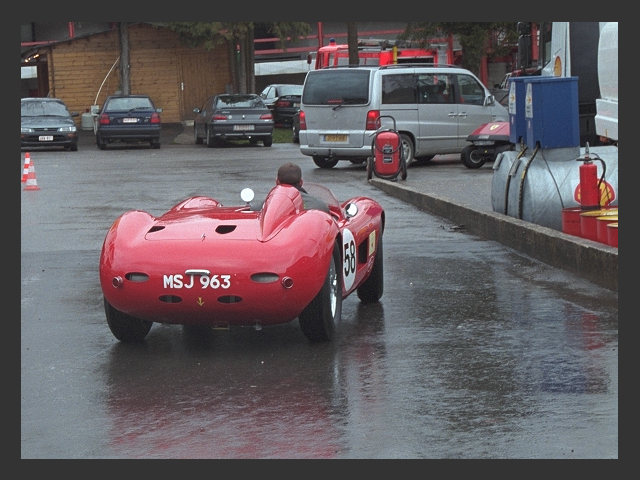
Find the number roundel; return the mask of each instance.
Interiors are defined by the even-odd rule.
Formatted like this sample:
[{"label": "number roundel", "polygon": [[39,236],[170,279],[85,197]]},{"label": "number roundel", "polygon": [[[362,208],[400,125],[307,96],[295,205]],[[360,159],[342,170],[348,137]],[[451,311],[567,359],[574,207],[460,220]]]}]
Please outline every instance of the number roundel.
[{"label": "number roundel", "polygon": [[356,248],[354,236],[348,229],[344,229],[342,238],[343,248],[342,246],[343,254],[343,281],[345,290],[349,290],[352,286],[355,279],[357,258],[356,257]]}]

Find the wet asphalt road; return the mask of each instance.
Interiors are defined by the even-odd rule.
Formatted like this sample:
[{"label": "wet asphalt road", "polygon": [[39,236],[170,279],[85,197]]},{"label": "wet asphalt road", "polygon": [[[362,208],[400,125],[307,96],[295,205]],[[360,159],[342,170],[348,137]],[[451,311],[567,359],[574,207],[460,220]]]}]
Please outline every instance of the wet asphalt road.
[{"label": "wet asphalt road", "polygon": [[[40,191],[21,191],[21,453],[22,459],[168,458],[525,459],[618,459],[618,294],[501,246],[461,231],[447,220],[427,214],[380,191],[366,182],[364,168],[344,162],[332,170],[320,170],[291,143],[271,146],[214,148],[190,145],[164,145],[160,150],[120,148],[104,151],[82,144],[78,152],[31,152]],[[178,326],[154,325],[143,346],[120,345],[106,325],[98,276],[98,262],[102,241],[112,221],[127,209],[143,209],[157,216],[190,195],[207,194],[228,205],[238,204],[240,188],[251,186],[260,198],[272,187],[277,168],[285,160],[301,164],[305,181],[328,184],[340,200],[357,195],[371,196],[384,206],[388,219],[384,236],[385,290],[379,305],[361,305],[356,296],[346,298],[334,342],[310,345],[295,322],[258,331],[248,328],[197,335]]]}]

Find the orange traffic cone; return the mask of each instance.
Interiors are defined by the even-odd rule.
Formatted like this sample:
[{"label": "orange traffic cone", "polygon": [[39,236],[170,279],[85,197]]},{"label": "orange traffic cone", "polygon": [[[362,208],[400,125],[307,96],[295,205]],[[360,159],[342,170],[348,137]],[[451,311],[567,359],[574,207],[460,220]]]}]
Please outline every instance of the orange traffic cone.
[{"label": "orange traffic cone", "polygon": [[30,154],[31,153],[27,152],[25,154],[23,172],[22,178],[21,182],[23,183],[26,182],[28,174],[30,163]]},{"label": "orange traffic cone", "polygon": [[30,161],[29,165],[28,174],[25,185],[24,190],[39,190],[40,188],[37,184],[34,165],[33,162]]}]

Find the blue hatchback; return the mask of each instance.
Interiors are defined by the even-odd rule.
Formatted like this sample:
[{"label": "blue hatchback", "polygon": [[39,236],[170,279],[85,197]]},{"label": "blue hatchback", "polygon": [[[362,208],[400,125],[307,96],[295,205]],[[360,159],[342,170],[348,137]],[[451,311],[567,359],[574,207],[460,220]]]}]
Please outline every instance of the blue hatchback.
[{"label": "blue hatchback", "polygon": [[132,143],[149,142],[152,148],[160,148],[161,118],[160,119],[161,108],[157,108],[149,96],[145,95],[112,95],[106,99],[97,119],[96,138],[97,147],[104,150],[107,144],[117,142]]}]

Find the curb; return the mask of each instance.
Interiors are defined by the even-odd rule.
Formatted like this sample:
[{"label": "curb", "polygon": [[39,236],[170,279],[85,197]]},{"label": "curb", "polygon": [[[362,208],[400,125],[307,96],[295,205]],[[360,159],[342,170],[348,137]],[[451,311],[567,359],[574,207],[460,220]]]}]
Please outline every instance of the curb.
[{"label": "curb", "polygon": [[618,249],[607,245],[571,235],[546,227],[494,212],[487,212],[460,205],[440,197],[419,192],[408,186],[394,182],[373,177],[369,182],[381,190],[419,208],[463,226],[467,232],[501,243],[548,264],[571,272],[605,288],[618,291]]}]

